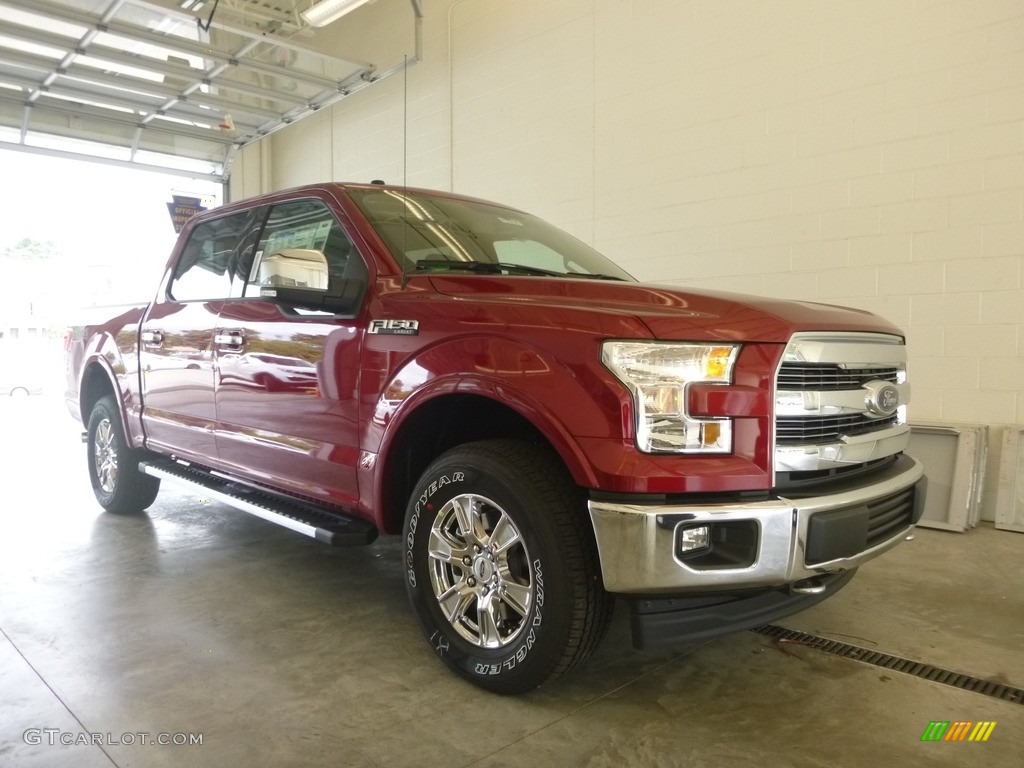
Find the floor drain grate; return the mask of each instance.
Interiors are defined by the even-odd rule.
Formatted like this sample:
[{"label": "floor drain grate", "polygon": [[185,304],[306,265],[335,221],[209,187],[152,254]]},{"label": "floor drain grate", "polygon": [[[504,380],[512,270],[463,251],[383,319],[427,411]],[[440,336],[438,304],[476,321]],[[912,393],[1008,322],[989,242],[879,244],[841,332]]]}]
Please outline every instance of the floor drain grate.
[{"label": "floor drain grate", "polygon": [[1024,704],[1024,689],[998,683],[950,670],[814,635],[773,625],[764,625],[751,630],[757,633],[781,641],[802,645],[834,655],[859,661],[895,671],[1017,704]]}]

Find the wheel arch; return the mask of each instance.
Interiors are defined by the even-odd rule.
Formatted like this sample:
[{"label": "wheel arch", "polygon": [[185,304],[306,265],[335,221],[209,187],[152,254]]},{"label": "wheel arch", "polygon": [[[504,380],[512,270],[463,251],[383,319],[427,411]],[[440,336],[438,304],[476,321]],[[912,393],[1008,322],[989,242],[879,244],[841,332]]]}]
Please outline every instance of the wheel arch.
[{"label": "wheel arch", "polygon": [[415,484],[431,462],[445,451],[465,443],[497,438],[514,439],[548,446],[560,459],[567,472],[579,486],[594,483],[590,468],[576,443],[556,421],[502,387],[500,399],[492,392],[476,387],[470,393],[460,388],[439,393],[403,409],[402,417],[387,432],[377,459],[374,494],[379,527],[387,533],[401,532],[408,498]]},{"label": "wheel arch", "polygon": [[[101,357],[96,357],[86,363],[83,367],[79,389],[79,405],[82,423],[88,425],[89,418],[96,403],[103,397],[107,395],[113,396],[119,407],[123,407],[122,396],[118,389],[115,376],[113,372]],[[126,440],[130,437],[126,434]]]}]

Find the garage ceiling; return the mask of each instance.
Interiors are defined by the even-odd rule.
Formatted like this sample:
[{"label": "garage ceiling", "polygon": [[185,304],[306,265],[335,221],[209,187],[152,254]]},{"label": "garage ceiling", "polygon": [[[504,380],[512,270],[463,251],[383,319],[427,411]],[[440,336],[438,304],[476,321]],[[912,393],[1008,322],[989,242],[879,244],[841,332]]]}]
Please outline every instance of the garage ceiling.
[{"label": "garage ceiling", "polygon": [[[334,102],[394,71],[379,72],[373,63],[319,53],[307,46],[320,31],[306,24],[299,13],[312,5],[314,0],[0,0],[0,148],[85,158],[215,180],[226,180],[237,149]],[[419,0],[411,0],[417,31],[421,15]]]}]

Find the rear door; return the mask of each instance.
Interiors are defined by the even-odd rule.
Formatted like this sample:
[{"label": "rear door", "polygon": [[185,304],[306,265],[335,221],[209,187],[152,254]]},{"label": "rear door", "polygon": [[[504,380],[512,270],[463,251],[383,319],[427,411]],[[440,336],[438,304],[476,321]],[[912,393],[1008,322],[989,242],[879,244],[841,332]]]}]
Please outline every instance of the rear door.
[{"label": "rear door", "polygon": [[[234,474],[342,506],[355,506],[357,499],[359,349],[363,332],[357,320],[368,281],[367,267],[338,219],[322,199],[304,198],[271,206],[242,297],[222,304],[215,335],[217,447],[222,466]],[[322,257],[327,261],[327,292],[352,296],[346,308],[336,312],[296,309],[276,299],[260,297],[261,288],[308,288],[309,272],[300,267]]]},{"label": "rear door", "polygon": [[178,262],[143,321],[140,336],[140,364],[147,444],[154,448],[202,463],[214,463],[216,456],[214,429],[216,419],[214,373],[217,318],[225,302],[242,292],[246,255],[251,262],[251,243],[265,209],[255,209],[205,221],[194,228],[181,252]]}]

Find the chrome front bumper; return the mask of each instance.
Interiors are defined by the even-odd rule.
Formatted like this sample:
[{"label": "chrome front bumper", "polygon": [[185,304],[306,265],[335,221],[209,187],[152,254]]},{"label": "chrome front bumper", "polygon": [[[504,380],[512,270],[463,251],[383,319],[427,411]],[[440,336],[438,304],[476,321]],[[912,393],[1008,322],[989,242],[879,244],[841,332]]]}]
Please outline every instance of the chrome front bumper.
[{"label": "chrome front bumper", "polygon": [[[810,564],[806,562],[811,518],[822,513],[848,511],[855,517],[861,507],[918,486],[914,520],[918,519],[923,493],[924,469],[921,463],[904,455],[892,466],[870,477],[868,485],[863,478],[833,485],[828,495],[794,498],[780,497],[769,501],[749,503],[674,506],[665,505],[649,506],[590,500],[589,509],[596,536],[605,588],[610,592],[625,594],[680,594],[777,587],[826,574],[854,569],[896,545],[910,533],[914,523],[909,523],[881,541],[853,554]],[[757,531],[756,554],[751,565],[740,568],[720,567],[694,568],[676,555],[677,530],[682,526],[738,522],[753,523]]]}]

